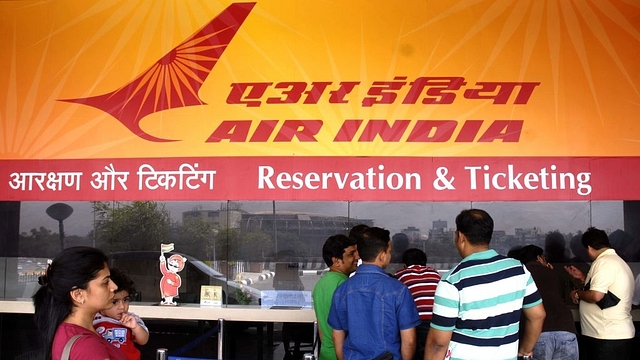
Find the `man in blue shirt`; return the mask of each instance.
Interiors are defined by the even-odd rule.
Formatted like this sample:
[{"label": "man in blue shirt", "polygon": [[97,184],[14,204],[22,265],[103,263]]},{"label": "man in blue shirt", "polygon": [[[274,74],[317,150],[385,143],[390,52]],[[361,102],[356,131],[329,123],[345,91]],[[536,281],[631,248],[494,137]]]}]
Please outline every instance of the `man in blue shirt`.
[{"label": "man in blue shirt", "polygon": [[363,263],[357,268],[355,275],[339,286],[334,294],[328,320],[329,325],[333,328],[333,340],[338,360],[370,360],[385,354],[393,355],[393,359],[412,360],[416,344],[415,328],[421,321],[413,298],[407,287],[396,279],[388,275],[384,270],[390,262],[392,251],[389,231],[374,226],[365,230],[357,243],[358,252]]}]

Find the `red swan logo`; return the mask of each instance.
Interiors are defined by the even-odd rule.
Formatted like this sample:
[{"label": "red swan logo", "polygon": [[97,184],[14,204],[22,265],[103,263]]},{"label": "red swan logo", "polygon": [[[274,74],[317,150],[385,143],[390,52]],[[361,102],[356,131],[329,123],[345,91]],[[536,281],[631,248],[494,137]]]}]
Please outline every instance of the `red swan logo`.
[{"label": "red swan logo", "polygon": [[206,104],[198,97],[198,92],[209,74],[256,3],[234,3],[228,7],[215,18],[191,36],[178,45],[131,82],[112,92],[92,97],[73,99],[62,99],[58,101],[70,102],[88,105],[109,113],[140,138],[150,141],[159,142],[176,141],[155,137],[143,131],[139,125],[142,118],[152,113],[175,108]]}]

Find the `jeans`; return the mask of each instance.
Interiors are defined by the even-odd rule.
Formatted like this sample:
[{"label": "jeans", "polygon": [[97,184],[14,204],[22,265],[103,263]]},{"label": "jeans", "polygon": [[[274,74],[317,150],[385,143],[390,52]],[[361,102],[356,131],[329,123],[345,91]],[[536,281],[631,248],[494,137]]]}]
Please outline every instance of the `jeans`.
[{"label": "jeans", "polygon": [[570,332],[562,331],[551,331],[549,332],[542,332],[533,350],[533,358],[536,360],[578,360],[579,356],[578,343],[576,335]]}]

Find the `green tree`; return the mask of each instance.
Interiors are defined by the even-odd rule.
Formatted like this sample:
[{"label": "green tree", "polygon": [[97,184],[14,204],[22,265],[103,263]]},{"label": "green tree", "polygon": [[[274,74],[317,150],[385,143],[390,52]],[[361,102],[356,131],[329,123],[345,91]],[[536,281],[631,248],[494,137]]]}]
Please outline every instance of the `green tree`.
[{"label": "green tree", "polygon": [[[175,243],[176,250],[182,252],[198,257],[201,260],[214,259],[214,253],[213,245],[218,242],[216,238],[219,231],[211,223],[200,217],[191,217],[185,219],[178,231],[178,237]],[[220,255],[216,254],[217,260],[220,260]]]},{"label": "green tree", "polygon": [[20,244],[20,256],[29,257],[53,258],[60,250],[59,234],[48,229],[42,226],[37,229],[33,227],[28,234],[24,232],[20,234],[19,238]]},{"label": "green tree", "polygon": [[103,244],[104,250],[108,252],[148,250],[159,250],[160,244],[169,242],[171,225],[170,216],[163,203],[148,201],[137,201],[131,203],[109,202],[93,202],[93,209],[96,220],[96,239]]}]

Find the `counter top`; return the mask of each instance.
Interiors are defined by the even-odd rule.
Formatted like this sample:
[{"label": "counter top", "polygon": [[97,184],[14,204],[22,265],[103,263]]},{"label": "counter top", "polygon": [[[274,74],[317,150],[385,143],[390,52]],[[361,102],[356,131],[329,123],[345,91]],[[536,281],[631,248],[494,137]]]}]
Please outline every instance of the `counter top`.
[{"label": "counter top", "polygon": [[[316,318],[313,309],[309,308],[295,309],[275,309],[265,308],[255,305],[226,305],[222,307],[205,306],[197,304],[184,304],[176,306],[161,306],[156,303],[140,303],[136,302],[131,304],[130,310],[144,319],[210,320],[222,318],[229,321],[283,322],[314,322]],[[34,310],[31,299],[2,299],[0,303],[0,313],[15,313],[32,314]],[[631,314],[634,322],[640,322],[640,308],[633,308]],[[571,309],[575,321],[579,322],[579,313],[577,307]]]},{"label": "counter top", "polygon": [[[156,303],[132,303],[129,310],[144,319],[168,319],[191,320],[209,320],[222,318],[229,321],[283,322],[306,322],[313,323],[316,319],[315,314],[312,308],[292,309],[275,309],[265,308],[255,305],[227,305],[222,307],[204,306],[197,304],[184,304],[176,306],[161,306]],[[5,299],[0,301],[0,313],[14,313],[33,314],[34,308],[31,299]]]}]

